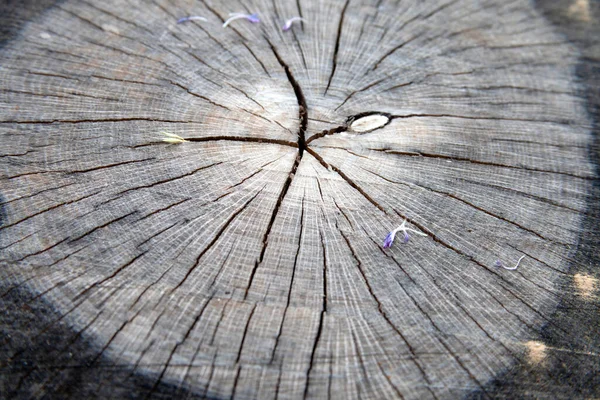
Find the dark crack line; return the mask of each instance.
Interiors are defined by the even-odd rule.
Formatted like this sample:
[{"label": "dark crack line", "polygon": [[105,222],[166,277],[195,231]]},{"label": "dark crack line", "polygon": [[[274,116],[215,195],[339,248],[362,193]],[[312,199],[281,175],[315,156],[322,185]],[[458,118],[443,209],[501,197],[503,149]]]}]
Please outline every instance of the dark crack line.
[{"label": "dark crack line", "polygon": [[320,181],[318,177],[318,173],[316,169],[313,166],[312,168],[315,173],[315,178],[318,190],[319,190],[320,198],[323,205],[325,204],[325,202],[321,185]]},{"label": "dark crack line", "polygon": [[485,182],[479,182],[474,180],[462,178],[458,178],[458,180],[472,184],[472,185],[489,187],[495,190],[499,190],[503,192],[508,192],[515,193],[520,196],[526,198],[535,200],[545,204],[571,211],[580,215],[583,211],[577,209],[572,207],[567,206],[551,199],[533,194],[514,189],[510,187],[506,187]]},{"label": "dark crack line", "polygon": [[441,114],[424,113],[420,114],[406,114],[392,115],[391,119],[427,118],[451,118],[472,120],[481,121],[507,121],[516,122],[539,123],[550,124],[564,126],[570,126],[573,124],[568,120],[551,120],[541,119],[521,118],[517,118],[493,116],[475,116],[451,114]]},{"label": "dark crack line", "polygon": [[226,82],[226,84],[235,90],[240,92],[241,93],[249,100],[253,102],[259,106],[263,111],[266,111],[266,109],[256,100],[248,95],[246,92],[239,88],[231,84]]},{"label": "dark crack line", "polygon": [[424,369],[418,361],[415,350],[406,337],[400,330],[391,320],[384,309],[383,305],[379,299],[375,294],[373,289],[362,267],[362,263],[346,235],[341,231],[339,231],[347,245],[353,257],[357,264],[358,270],[363,279],[368,291],[375,302],[376,303],[378,312],[394,332],[402,339],[410,353],[413,361],[419,370],[424,379],[428,385],[432,385]]},{"label": "dark crack line", "polygon": [[[176,265],[174,261],[171,266],[164,271],[155,281],[148,285],[146,287],[129,308],[130,310],[139,302],[146,292],[164,278],[172,269]],[[174,223],[168,227],[152,235],[153,238],[172,228],[177,225],[181,224],[182,220]],[[229,194],[228,192],[227,194],[218,196],[218,197],[199,206],[201,207],[207,204],[212,203]],[[185,250],[189,244],[188,244],[172,259],[176,260]],[[138,248],[149,241],[151,238],[150,238],[137,245]],[[261,193],[265,186],[263,186],[255,196],[251,200],[255,198]],[[158,305],[162,301],[163,295],[160,299],[157,304]],[[196,217],[192,222],[197,219]]]},{"label": "dark crack line", "polygon": [[90,365],[94,365],[103,355],[104,353],[112,343],[119,333],[121,333],[129,321],[125,320],[114,333],[98,354],[96,356],[90,363]]},{"label": "dark crack line", "polygon": [[[260,143],[276,144],[284,146],[294,147],[298,147],[298,144],[295,142],[279,139],[260,138],[254,137],[232,136],[228,136],[217,135],[217,136],[200,137],[194,138],[195,137],[185,138],[184,139],[189,142],[202,142],[225,141],[239,142]],[[149,146],[160,145],[164,146],[166,142],[160,141],[151,142],[132,146],[130,147],[135,149]]]},{"label": "dark crack line", "polygon": [[225,317],[227,308],[229,307],[230,301],[232,299],[227,299],[226,303],[221,310],[220,315],[219,313],[219,318],[216,323],[209,342],[209,346],[214,346],[214,343],[217,336],[217,333],[223,320]]},{"label": "dark crack line", "polygon": [[198,142],[221,141],[236,141],[245,142],[264,143],[275,144],[293,147],[298,147],[297,143],[292,142],[284,140],[263,138],[247,137],[240,137],[218,136],[211,136],[213,137],[193,138],[186,138],[184,139],[190,142]]},{"label": "dark crack line", "polygon": [[138,219],[136,222],[141,222],[141,221],[150,217],[156,214],[160,213],[169,209],[176,206],[186,202],[192,200],[192,198],[186,198],[184,199],[169,205],[163,208],[158,209],[151,212]]},{"label": "dark crack line", "polygon": [[190,172],[177,176],[169,178],[159,181],[144,185],[137,186],[137,187],[127,189],[116,194],[117,196],[121,196],[126,193],[140,189],[149,188],[162,184],[170,182],[190,176],[198,172],[218,165],[223,164],[223,162],[219,162],[207,165],[198,168]]},{"label": "dark crack line", "polygon": [[559,143],[537,142],[530,140],[517,139],[507,138],[493,138],[489,140],[492,142],[505,142],[512,143],[527,144],[544,147],[549,146],[556,147],[560,149],[573,149],[571,148],[580,149],[585,149],[589,148],[585,145],[578,145],[570,143],[562,143],[564,144]]},{"label": "dark crack line", "polygon": [[272,43],[267,39],[268,42],[277,60],[284,70],[296,96],[299,108],[299,117],[300,125],[298,133],[298,145],[300,156],[301,158],[306,147],[305,133],[307,128],[308,120],[308,109],[305,97],[300,86],[294,77],[288,65],[283,60]]},{"label": "dark crack line", "polygon": [[4,180],[10,180],[27,176],[38,175],[51,174],[62,173],[65,171],[38,171],[34,172],[30,172],[18,174],[17,175],[7,176],[8,177],[1,179]]},{"label": "dark crack line", "polygon": [[259,257],[256,261],[253,269],[250,274],[249,280],[245,290],[244,300],[247,298],[255,276],[258,267],[263,261],[268,243],[269,236],[284,199],[291,185],[304,153],[304,150],[308,150],[306,145],[305,136],[308,120],[307,107],[306,100],[302,90],[292,74],[288,65],[283,60],[272,43],[266,38],[265,38],[269,44],[274,55],[285,72],[288,79],[293,89],[296,96],[299,108],[299,117],[300,125],[298,133],[298,141],[297,146],[299,151],[281,191],[262,240],[263,245]]},{"label": "dark crack line", "polygon": [[323,259],[322,280],[323,278],[323,301],[322,308],[324,312],[327,312],[328,307],[328,303],[327,298],[328,300],[327,285],[327,261],[326,248],[325,243],[323,239],[324,235],[319,228],[319,237],[322,249]]},{"label": "dark crack line", "polygon": [[[185,53],[187,54],[217,74],[222,75],[228,78],[231,78],[231,76],[225,72],[214,67],[209,64],[192,51],[196,50],[193,45],[184,40],[174,33],[171,33],[172,35],[183,43],[186,43],[189,47],[188,49],[184,49]],[[238,58],[234,55],[229,50],[222,46],[222,44],[217,41],[214,41],[226,52],[232,54],[233,58],[238,62]],[[204,79],[212,83],[216,86],[222,88],[222,85],[210,79],[203,75],[200,76]],[[206,30],[199,25],[197,25],[200,29],[204,31],[211,39],[215,40]]]},{"label": "dark crack line", "polygon": [[[243,40],[241,43],[252,56],[259,64],[262,68],[268,77],[270,78],[271,76],[268,70],[265,65],[257,56],[251,49],[247,44],[248,39],[232,26],[228,27],[237,34]],[[226,22],[220,15],[213,7],[209,6],[205,0],[202,0],[203,5],[214,15],[222,22]],[[228,52],[232,54],[229,50]]]},{"label": "dark crack line", "polygon": [[338,127],[327,130],[323,130],[322,132],[312,135],[306,142],[307,145],[314,140],[330,135],[347,131],[348,127],[345,125],[343,126],[338,126]]},{"label": "dark crack line", "polygon": [[363,92],[387,80],[389,78],[387,77],[380,79],[362,88],[363,89],[356,90],[350,93],[342,103],[337,107],[336,107],[334,111],[336,111],[349,101],[355,94]]},{"label": "dark crack line", "polygon": [[243,366],[241,364],[237,370],[236,375],[234,379],[231,397],[230,398],[231,400],[235,399],[235,395],[237,390],[237,387]]},{"label": "dark crack line", "polygon": [[104,228],[114,223],[124,219],[130,216],[139,212],[137,209],[133,211],[126,214],[111,220],[101,225],[97,226],[90,230],[70,240],[69,243],[73,243],[81,239],[86,236],[90,235],[96,231],[100,229]]},{"label": "dark crack line", "polygon": [[[510,224],[518,228],[528,232],[545,241],[554,242],[565,245],[564,244],[545,237],[537,232],[518,223],[506,218],[501,215],[498,215],[479,206],[467,200],[465,200],[454,194],[439,190],[417,183],[413,183],[413,185],[440,195],[445,196],[460,202],[468,206],[484,213],[489,216]],[[360,168],[388,182],[403,185],[407,185],[407,184],[386,178],[376,173],[362,167]],[[352,154],[349,150],[348,152]]]},{"label": "dark crack line", "polygon": [[521,170],[535,172],[552,174],[563,175],[586,180],[593,180],[596,178],[592,176],[586,176],[565,172],[546,170],[541,169],[515,165],[511,165],[492,162],[472,159],[465,157],[453,156],[441,154],[401,151],[391,150],[372,148],[368,148],[368,150],[374,151],[400,156],[420,157],[465,162],[472,164]]},{"label": "dark crack line", "polygon": [[382,62],[397,51],[404,47],[406,45],[417,39],[422,37],[422,35],[418,34],[396,46],[390,50],[382,57],[377,61],[371,71],[375,71],[379,67]]},{"label": "dark crack line", "polygon": [[334,197],[332,200],[334,204],[341,214],[345,219],[354,231],[355,227],[354,224],[352,222],[346,214],[338,204]]},{"label": "dark crack line", "polygon": [[412,186],[406,183],[393,180],[385,177],[362,166],[359,166],[360,169],[377,177],[389,183],[391,183],[395,185],[399,185],[407,187],[408,189],[412,189]]},{"label": "dark crack line", "polygon": [[501,274],[477,260],[475,257],[462,251],[448,243],[436,235],[430,230],[424,227],[423,225],[408,218],[394,209],[394,211],[400,218],[405,219],[410,222],[422,231],[426,233],[437,243],[441,245],[481,267],[486,271],[500,279],[500,281],[505,284],[500,286],[533,312],[541,317],[547,323],[552,325],[566,334],[568,333],[563,329],[555,325],[551,320],[551,319],[542,313],[533,306],[524,300],[510,289],[506,286],[513,286],[515,285]]},{"label": "dark crack line", "polygon": [[23,237],[5,246],[1,247],[0,246],[0,250],[4,250],[9,248],[21,242],[38,233],[39,233],[39,230],[38,230]]},{"label": "dark crack line", "polygon": [[136,19],[132,20],[120,17],[119,15],[108,10],[103,9],[98,7],[91,2],[85,1],[84,2],[87,6],[103,13],[119,21],[135,27],[148,33],[152,35],[155,33],[144,25],[136,24]]},{"label": "dark crack line", "polygon": [[79,299],[84,296],[93,289],[101,285],[109,280],[113,278],[123,270],[130,266],[137,260],[145,254],[147,254],[144,252],[139,254],[118,268],[112,273],[108,276],[98,281],[93,283],[73,298],[73,301],[77,301]]},{"label": "dark crack line", "polygon": [[[85,245],[67,255],[62,257],[59,259],[48,265],[44,265],[37,268],[42,268],[51,267],[73,256],[75,256],[80,252],[88,248],[91,244],[89,243]],[[87,271],[88,270],[84,271],[87,272]]]},{"label": "dark crack line", "polygon": [[[438,284],[437,280],[427,269],[419,267],[419,268],[428,278],[431,284],[437,288],[440,292],[452,297],[454,300],[453,304],[462,309],[465,314],[477,325],[490,340],[499,342],[502,347],[510,354],[514,356],[513,352],[505,346],[503,342],[492,337],[470,313],[461,305],[460,301],[456,295]],[[431,316],[419,305],[419,303],[396,278],[400,287],[404,293],[419,310],[442,335],[446,336],[446,333],[440,330],[434,323]],[[394,257],[390,257],[393,261],[415,286],[420,288],[419,290],[423,293],[421,287]],[[387,254],[376,241],[370,238],[376,247],[385,255]],[[461,341],[462,345],[466,347]]]},{"label": "dark crack line", "polygon": [[148,352],[152,347],[156,341],[156,339],[152,339],[148,344],[141,352],[138,358],[135,362],[135,363],[131,369],[131,371],[129,374],[129,378],[130,378],[134,375],[136,370],[141,366],[147,364],[142,364],[142,361]]},{"label": "dark crack line", "polygon": [[247,335],[253,315],[254,315],[257,305],[258,304],[254,304],[247,321],[245,325],[244,331],[238,352],[235,362],[237,364],[239,364],[241,358],[242,352]]},{"label": "dark crack line", "polygon": [[146,162],[147,161],[151,161],[156,159],[155,157],[151,157],[149,158],[138,160],[133,160],[120,162],[104,165],[93,167],[92,167],[85,169],[70,171],[69,174],[74,174],[91,172],[93,171],[105,169],[129,164]]},{"label": "dark crack line", "polygon": [[540,234],[532,229],[526,227],[516,222],[506,218],[501,215],[494,214],[494,213],[474,204],[474,203],[463,199],[458,196],[444,191],[441,191],[419,184],[416,185],[423,188],[439,194],[444,195],[450,198],[461,202],[466,205],[484,213],[487,215],[510,224],[535,236],[545,241],[554,242],[556,241],[545,237]]},{"label": "dark crack line", "polygon": [[294,259],[294,263],[290,280],[289,289],[286,303],[284,312],[280,326],[279,331],[275,340],[275,344],[271,356],[270,363],[273,363],[283,329],[286,319],[287,314],[291,301],[291,296],[293,288],[297,265],[298,265],[298,258],[300,253],[303,234],[304,226],[303,227],[304,215],[304,194],[302,200],[302,209],[300,219],[300,229],[298,241],[296,254]]},{"label": "dark crack line", "polygon": [[19,157],[24,156],[32,152],[37,152],[34,150],[28,150],[22,153],[18,153],[4,154],[0,155],[0,158],[9,157]]},{"label": "dark crack line", "polygon": [[21,262],[25,260],[27,258],[41,254],[46,252],[61,244],[69,239],[69,237],[67,237],[55,243],[36,252],[30,253],[28,254],[23,256],[15,261],[17,262]]},{"label": "dark crack line", "polygon": [[[396,385],[394,385],[389,374],[385,372],[381,364],[378,360],[375,360],[375,362],[382,376],[383,376],[394,391],[398,397],[399,399],[404,400],[405,398],[400,391]],[[437,399],[437,398],[430,388],[428,388],[428,389],[435,399]]]},{"label": "dark crack line", "polygon": [[337,58],[340,45],[340,41],[342,32],[342,28],[344,20],[345,13],[349,4],[350,0],[347,0],[342,9],[340,19],[338,26],[337,34],[334,51],[333,56],[332,65],[332,69],[331,73],[329,77],[328,83],[326,88],[324,94],[327,94],[337,67]]},{"label": "dark crack line", "polygon": [[62,119],[40,120],[2,120],[0,123],[5,124],[48,124],[48,125],[58,123],[68,124],[91,123],[107,123],[130,122],[144,121],[149,122],[174,123],[198,123],[197,121],[187,120],[180,120],[158,119],[147,117],[128,117],[124,118],[110,118],[88,119],[68,119],[64,120]]},{"label": "dark crack line", "polygon": [[[439,7],[424,15],[418,14],[412,18],[405,22],[398,28],[397,27],[396,32],[401,32],[405,27],[414,22],[418,20],[421,22],[423,22],[437,13],[452,5],[459,0],[453,0]],[[418,38],[420,38],[424,35],[416,35],[404,42],[396,46],[390,50],[374,64],[374,67],[370,70],[372,71],[376,70],[383,61],[397,51],[403,47],[407,44]]]},{"label": "dark crack line", "polygon": [[231,112],[231,109],[225,106],[215,102],[206,97],[194,92],[193,92],[185,86],[177,82],[171,81],[168,82],[175,86],[176,86],[187,92],[189,94],[193,96],[201,99],[211,104],[216,107],[222,108],[230,112]]},{"label": "dark crack line", "polygon": [[[104,33],[107,31],[100,26],[91,20],[72,11],[65,8],[66,7],[59,6],[58,8],[63,12],[77,19],[86,23],[86,25],[90,26],[94,28],[100,32]],[[128,39],[134,42],[138,41],[137,38],[129,36],[119,33],[111,32],[114,34],[122,38]]]},{"label": "dark crack line", "polygon": [[328,170],[333,170],[351,186],[355,189],[366,199],[373,205],[385,214],[385,209],[378,203],[369,195],[358,185],[353,181],[344,173],[338,168],[332,165],[327,163],[324,159],[313,150],[307,147],[307,152],[313,156],[322,166]]},{"label": "dark crack line", "polygon": [[253,173],[250,175],[244,178],[238,182],[226,188],[229,191],[228,194],[231,193],[231,189],[232,189],[244,183],[258,174],[262,172],[266,172],[264,170],[265,166],[275,163],[287,155],[285,153],[284,155],[261,166]]},{"label": "dark crack line", "polygon": [[80,201],[94,196],[102,192],[103,191],[97,191],[85,196],[69,201],[60,203],[56,205],[47,208],[31,215],[9,224],[0,227],[0,231],[12,226],[19,224],[39,215],[58,208],[64,206],[72,204]]},{"label": "dark crack line", "polygon": [[273,397],[277,400],[279,399],[280,388],[281,380],[281,376],[283,372],[283,367],[281,364],[280,367],[278,370],[277,381],[276,380],[275,391],[275,397]]},{"label": "dark crack line", "polygon": [[[428,276],[431,282],[438,290],[454,300],[453,304],[462,310],[465,315],[480,329],[487,338],[494,342],[498,342],[512,357],[516,355],[500,340],[493,337],[462,304],[460,300],[456,294],[448,290],[444,285],[440,285],[432,274],[424,268],[419,267],[424,274]],[[410,299],[414,306],[418,308],[421,313],[427,318],[432,326],[445,338],[447,334],[437,326],[432,317],[420,306],[418,301],[412,296],[408,292],[400,283],[401,287],[406,296]],[[456,339],[471,353],[467,344],[466,346],[462,340]],[[407,274],[407,275],[411,281],[415,282],[411,276]],[[394,259],[394,262],[399,266],[400,264]],[[437,339],[441,342],[441,338]],[[419,290],[423,293],[422,289]]]},{"label": "dark crack line", "polygon": [[480,182],[470,179],[458,178],[460,181],[468,183],[479,186],[483,186],[502,191],[507,192],[515,193],[520,196],[538,201],[556,207],[571,211],[578,214],[582,214],[582,211],[559,203],[550,199],[540,196],[524,192],[511,188],[484,182]]},{"label": "dark crack line", "polygon": [[271,215],[271,217],[263,236],[261,252],[251,272],[244,296],[244,301],[248,295],[253,282],[254,277],[259,266],[263,261],[268,243],[268,239],[272,229],[275,219],[279,212],[282,203],[290,187],[299,164],[301,160],[300,152],[296,158],[292,167],[292,169],[285,182],[280,193],[276,204]]},{"label": "dark crack line", "polygon": [[[303,18],[303,14],[302,9],[300,2],[300,0],[296,0],[296,4],[298,9],[298,15],[302,18]],[[302,30],[304,33],[304,23],[301,19],[301,21],[300,21]]]},{"label": "dark crack line", "polygon": [[148,394],[147,399],[156,390],[159,384],[162,380],[167,370],[174,355],[180,346],[184,344],[187,340],[201,318],[211,299],[207,299],[205,304],[202,307],[199,313],[195,317],[193,323],[189,327],[184,336],[180,341],[178,341],[172,349],[166,362],[159,376],[155,382],[152,388]]},{"label": "dark crack line", "polygon": [[509,244],[508,245],[508,246],[521,253],[547,267],[552,270],[564,276],[565,277],[569,277],[570,275],[568,272],[562,271],[560,269],[553,267],[545,262],[529,253],[528,252],[516,247]]},{"label": "dark crack line", "polygon": [[[144,87],[149,86],[155,86],[160,88],[164,88],[164,85],[162,85],[155,83],[140,81],[125,79],[121,79],[114,77],[107,77],[95,74],[92,74],[88,77],[104,80],[108,80],[113,82],[124,83],[130,83],[138,85],[144,85]],[[67,79],[71,79],[60,75],[51,75],[38,72],[31,72],[27,71],[31,74],[40,75],[46,75],[59,77]]]},{"label": "dark crack line", "polygon": [[[305,55],[299,40],[295,31],[291,30],[295,41],[296,41],[302,60],[305,70],[309,69],[307,64]],[[304,22],[300,20],[300,23],[302,31],[304,31]],[[300,16],[302,19],[302,15],[300,12]]]},{"label": "dark crack line", "polygon": [[[67,285],[77,279],[89,272],[89,269],[84,271],[65,280],[59,282],[55,285],[47,289],[28,300],[25,304],[30,305],[37,300],[52,291]],[[48,275],[51,275],[49,274],[45,274],[44,277]]]},{"label": "dark crack line", "polygon": [[395,85],[384,90],[382,91],[385,92],[386,92],[394,90],[411,85],[411,84],[415,83],[414,81],[411,81],[404,83],[396,85]]},{"label": "dark crack line", "polygon": [[91,98],[91,99],[102,100],[117,102],[121,102],[121,99],[112,97],[96,96],[76,92],[75,89],[64,88],[65,94],[61,94],[39,93],[28,91],[22,91],[10,89],[4,89],[5,93],[6,92],[31,96],[48,98],[49,97],[61,99],[75,100],[82,101],[78,99],[78,97]]},{"label": "dark crack line", "polygon": [[309,365],[306,374],[306,384],[304,388],[303,398],[306,399],[308,396],[308,391],[310,382],[310,378],[313,368],[315,359],[316,351],[320,341],[323,330],[324,318],[326,311],[323,309],[320,313],[318,329],[314,340],[312,349],[310,359]]},{"label": "dark crack line", "polygon": [[193,266],[188,270],[186,274],[183,278],[177,285],[173,287],[169,293],[170,294],[174,292],[186,282],[189,277],[193,272],[200,264],[201,259],[212,247],[222,236],[224,232],[237,217],[240,214],[245,210],[248,206],[263,190],[259,191],[247,201],[238,209],[234,212],[231,216],[221,227],[212,240],[201,252],[197,257],[195,262]]},{"label": "dark crack line", "polygon": [[[532,332],[536,330],[525,321],[515,314],[506,308],[504,304],[497,299],[493,294],[486,289],[487,288],[482,287],[482,289],[489,295],[506,311],[510,314],[517,318],[521,323],[529,328]],[[437,279],[429,272],[423,268],[419,268],[428,278],[432,285],[434,285],[441,292],[445,294],[450,294],[450,293],[437,283]],[[397,265],[413,284],[420,287],[420,286],[412,277],[401,265],[393,256],[391,259]],[[414,297],[409,295],[406,289],[400,284],[401,287],[406,294],[417,307],[421,309]],[[384,254],[386,254],[384,250],[381,247],[381,245],[371,238],[371,240],[380,250]],[[455,300],[453,304],[457,305],[456,301],[458,301],[455,295],[451,294]],[[430,316],[423,311],[421,311],[429,320]],[[500,342],[503,347],[504,347],[504,344]],[[512,354],[511,350],[508,352]],[[484,333],[488,333],[484,331]]]},{"label": "dark crack line", "polygon": [[[219,279],[222,273],[225,268],[225,266],[229,260],[231,254],[234,248],[234,245],[231,245],[228,252],[220,266],[218,271],[217,272],[214,276],[212,280],[208,290],[212,290],[215,286],[215,284]],[[215,288],[213,294],[218,290],[219,289]]]},{"label": "dark crack line", "polygon": [[137,245],[136,244],[136,248],[140,248],[141,247],[146,243],[158,236],[164,232],[168,230],[181,223],[181,221],[177,221],[170,225],[165,228],[164,228],[153,234],[145,240]]},{"label": "dark crack line", "polygon": [[247,113],[253,116],[261,119],[268,122],[269,123],[273,123],[275,122],[261,115],[249,110],[245,109],[241,107],[238,107],[238,109]]}]

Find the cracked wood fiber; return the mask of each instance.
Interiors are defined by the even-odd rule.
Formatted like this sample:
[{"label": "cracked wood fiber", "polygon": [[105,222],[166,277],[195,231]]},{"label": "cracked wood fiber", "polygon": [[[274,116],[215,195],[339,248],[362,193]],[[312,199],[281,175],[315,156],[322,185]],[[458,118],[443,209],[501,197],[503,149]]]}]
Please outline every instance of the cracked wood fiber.
[{"label": "cracked wood fiber", "polygon": [[[597,255],[580,255],[596,230],[597,208],[595,95],[589,95],[579,62],[599,56],[598,48],[586,53],[573,39],[573,30],[557,29],[552,14],[591,25],[596,9],[586,1],[556,2],[566,6],[554,12],[527,1],[472,0],[212,1],[214,0],[96,1],[41,2],[28,13],[6,1],[5,7],[25,21],[3,27],[0,72],[0,294],[2,307],[0,348],[1,396],[20,398],[332,398],[431,398],[598,395],[598,338],[585,326],[598,326]],[[383,238],[406,218],[411,229],[428,234],[383,250]],[[260,13],[260,25],[239,20],[222,29],[229,12]],[[561,362],[589,377],[571,381],[553,373]],[[173,146],[162,142],[161,130],[188,141]],[[295,15],[305,19],[283,33],[282,23]],[[526,256],[514,272],[495,267],[496,259],[511,267],[522,256]],[[201,15],[209,21],[175,22],[186,15]]]}]

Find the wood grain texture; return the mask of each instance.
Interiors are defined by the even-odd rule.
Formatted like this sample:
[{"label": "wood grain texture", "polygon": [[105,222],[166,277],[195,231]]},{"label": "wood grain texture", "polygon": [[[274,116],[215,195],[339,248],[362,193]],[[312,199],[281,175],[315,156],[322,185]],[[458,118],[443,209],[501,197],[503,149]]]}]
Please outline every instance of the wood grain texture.
[{"label": "wood grain texture", "polygon": [[[585,59],[598,59],[597,43],[575,33],[593,29],[597,4],[579,1],[552,6],[521,1],[259,1],[111,1],[105,2],[62,1],[30,18],[0,49],[0,181],[0,278],[3,309],[2,392],[6,397],[273,398],[433,398],[598,395],[598,319],[597,226],[597,77]],[[406,218],[411,228],[429,235],[382,249],[382,238]],[[366,133],[352,131],[349,124],[372,112],[390,117],[389,123]],[[589,379],[563,382],[551,373],[563,359],[574,368],[588,369]],[[235,20],[226,30],[220,26],[231,12],[259,12],[261,24]],[[188,140],[173,146],[162,142],[161,130]],[[525,256],[515,272],[493,266],[498,258],[508,265]],[[209,20],[176,24],[178,17],[200,14]],[[280,30],[285,18],[304,17],[287,32]],[[556,379],[555,386],[535,387],[534,379]]]}]

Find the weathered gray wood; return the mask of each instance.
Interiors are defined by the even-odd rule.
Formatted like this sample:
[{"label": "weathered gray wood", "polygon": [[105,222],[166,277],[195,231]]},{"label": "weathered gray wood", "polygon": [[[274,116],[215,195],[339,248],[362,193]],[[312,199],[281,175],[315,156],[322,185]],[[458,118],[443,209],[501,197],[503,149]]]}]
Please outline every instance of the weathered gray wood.
[{"label": "weathered gray wood", "polygon": [[[551,395],[531,383],[507,390],[501,379],[518,383],[520,370],[537,377],[554,367],[562,352],[579,355],[569,361],[592,366],[599,353],[598,339],[582,334],[598,326],[597,271],[574,258],[594,220],[595,144],[584,84],[576,75],[582,51],[569,31],[562,33],[528,1],[406,1],[276,2],[116,1],[103,2],[61,2],[33,18],[0,49],[1,221],[0,248],[4,338],[1,362],[6,373],[1,392],[7,396],[193,397],[278,398],[441,398],[471,396]],[[382,239],[406,217],[411,228],[427,234],[382,250]],[[349,123],[373,112],[392,117],[389,124],[367,133],[353,132]],[[594,21],[593,6],[579,0],[560,12],[587,26]],[[220,28],[229,12],[260,12],[260,25],[241,20]],[[556,309],[573,311],[587,325],[574,329]],[[161,142],[163,130],[189,140],[174,146]],[[306,21],[282,33],[284,19],[301,15]],[[496,259],[511,264],[526,255],[515,272],[494,267]],[[175,24],[184,15],[202,15],[209,21]],[[597,366],[588,384],[579,385],[593,395]],[[559,394],[572,395],[568,384],[556,383]],[[557,338],[574,338],[568,349]],[[587,58],[599,54],[590,46]]]}]

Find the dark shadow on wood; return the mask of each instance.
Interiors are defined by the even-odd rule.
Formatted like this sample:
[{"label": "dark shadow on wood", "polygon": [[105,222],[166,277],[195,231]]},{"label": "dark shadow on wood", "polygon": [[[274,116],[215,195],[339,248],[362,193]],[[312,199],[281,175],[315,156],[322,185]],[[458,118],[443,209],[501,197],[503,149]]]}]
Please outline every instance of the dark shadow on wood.
[{"label": "dark shadow on wood", "polygon": [[[589,151],[589,157],[595,167],[596,177],[585,214],[578,246],[573,252],[573,258],[569,271],[571,279],[565,283],[563,298],[553,316],[552,323],[543,328],[538,340],[548,347],[547,357],[543,365],[532,365],[526,362],[515,365],[513,369],[498,377],[486,387],[486,393],[476,391],[468,399],[499,398],[594,398],[600,396],[600,364],[597,352],[600,347],[600,303],[599,299],[587,300],[578,296],[573,277],[577,274],[584,274],[600,279],[600,255],[598,248],[600,241],[600,150],[600,50],[596,47],[600,33],[600,3],[590,1],[591,22],[584,23],[568,17],[570,7],[577,2],[549,0],[538,0],[536,6],[582,53],[581,60],[576,73],[583,90],[582,97],[587,100],[587,110],[593,119],[593,141]],[[555,326],[568,327],[567,332],[557,330]]]},{"label": "dark shadow on wood", "polygon": [[[0,285],[0,293],[7,294],[0,298],[0,310],[2,310],[2,327],[3,337],[0,344],[0,398],[23,399],[38,398],[42,392],[44,398],[109,399],[137,399],[218,398],[211,396],[197,395],[190,393],[184,388],[162,383],[155,386],[155,379],[135,372],[130,365],[126,363],[115,365],[113,360],[102,357],[97,357],[101,349],[83,338],[79,333],[62,323],[53,323],[62,316],[41,298],[31,302],[31,293],[21,288],[11,289]],[[39,331],[40,327],[48,327],[40,336],[32,333]]]}]

